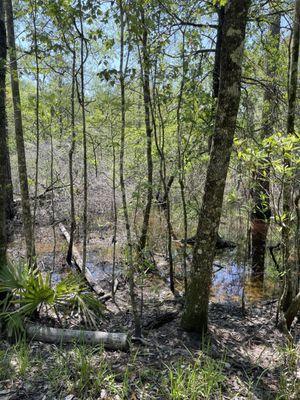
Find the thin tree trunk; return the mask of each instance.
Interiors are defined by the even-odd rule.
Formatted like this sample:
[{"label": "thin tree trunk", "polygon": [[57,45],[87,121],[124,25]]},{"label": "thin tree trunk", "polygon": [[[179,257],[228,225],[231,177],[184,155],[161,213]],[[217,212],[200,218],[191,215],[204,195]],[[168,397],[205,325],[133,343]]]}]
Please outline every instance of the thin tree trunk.
[{"label": "thin tree trunk", "polygon": [[[158,115],[160,123],[161,133],[161,146],[158,139],[157,134],[156,124],[153,123],[154,131],[154,135],[156,147],[159,154],[160,160],[160,178],[163,185],[164,191],[164,195],[161,203],[160,203],[164,213],[167,225],[168,236],[167,243],[167,247],[169,263],[169,269],[170,289],[173,293],[175,292],[174,275],[174,267],[172,249],[172,238],[174,234],[172,225],[171,220],[171,208],[169,194],[174,179],[174,175],[170,177],[169,182],[167,182],[167,178],[165,154],[164,145],[165,147],[165,126],[160,104],[159,100],[156,102],[155,90],[154,93],[154,103],[157,103]],[[154,114],[153,116],[153,120],[154,122]]]},{"label": "thin tree trunk", "polygon": [[39,115],[40,105],[40,78],[39,57],[38,53],[37,30],[37,2],[38,1],[34,0],[33,9],[32,19],[33,25],[33,35],[34,51],[36,74],[36,87],[35,110],[36,134],[36,146],[35,169],[35,175],[34,196],[33,221],[33,226],[32,231],[34,236],[36,216],[37,211],[38,199],[38,190],[39,168],[40,141],[40,119]]},{"label": "thin tree trunk", "polygon": [[[268,232],[271,214],[270,203],[270,166],[268,162],[265,166],[262,160],[259,166],[255,178],[254,186],[252,190],[252,196],[254,204],[251,216],[252,259],[252,278],[259,282],[263,282],[266,247],[267,236]],[[275,79],[278,66],[277,60],[278,56],[278,51],[280,43],[280,23],[281,15],[277,13],[275,16],[271,17],[269,30],[267,40],[267,47],[266,51],[267,65],[266,74],[269,82],[265,87],[263,103],[261,139],[265,139],[273,134],[277,115],[277,97]]]},{"label": "thin tree trunk", "polygon": [[2,0],[0,3],[0,267],[6,264],[6,251],[7,247],[6,234],[6,217],[5,213],[6,207],[6,173],[5,169],[6,153],[6,115],[6,61],[7,55],[6,36],[3,5]]},{"label": "thin tree trunk", "polygon": [[[218,15],[218,23],[216,43],[216,48],[214,60],[213,76],[212,89],[212,102],[211,117],[213,122],[215,117],[216,105],[218,97],[219,88],[220,74],[221,51],[222,41],[222,31],[224,19],[225,8],[222,6],[216,6],[218,7],[217,11]],[[213,136],[210,134],[208,142],[208,149],[210,153],[212,145]]]},{"label": "thin tree trunk", "polygon": [[17,60],[16,53],[13,10],[11,0],[5,0],[7,24],[7,38],[9,50],[10,60],[11,83],[12,91],[14,114],[15,132],[18,163],[18,167],[21,195],[22,214],[26,246],[27,257],[29,265],[33,265],[35,256],[35,247],[32,226],[32,222],[27,174],[26,158],[24,140],[23,134],[22,115],[20,95]]},{"label": "thin tree trunk", "polygon": [[76,140],[75,119],[75,89],[76,79],[75,75],[76,67],[76,55],[75,44],[72,53],[72,69],[71,73],[72,75],[71,98],[71,143],[69,151],[69,170],[70,192],[70,213],[71,213],[70,217],[71,221],[70,232],[70,240],[67,255],[67,261],[70,266],[72,262],[72,252],[74,240],[74,234],[76,226],[75,211],[74,188],[73,165],[73,157],[75,149]]},{"label": "thin tree trunk", "polygon": [[148,35],[144,11],[142,8],[141,13],[141,20],[143,29],[142,38],[142,60],[141,58],[142,76],[143,92],[145,116],[146,135],[147,171],[147,197],[145,210],[144,210],[142,227],[139,242],[139,251],[141,255],[146,246],[152,201],[153,193],[153,172],[152,149],[152,137],[151,114],[151,104],[150,81],[150,67]]},{"label": "thin tree trunk", "polygon": [[123,0],[119,0],[120,16],[120,26],[121,30],[120,35],[120,67],[119,74],[120,78],[121,100],[121,116],[120,149],[120,185],[122,196],[122,203],[125,222],[126,229],[127,249],[127,258],[129,266],[128,277],[131,302],[132,309],[135,326],[135,337],[141,337],[141,323],[136,300],[134,276],[135,268],[134,263],[132,239],[131,234],[131,228],[129,218],[127,203],[124,175],[124,164],[125,142],[126,112],[125,86],[124,67],[124,34],[125,26],[124,15]]},{"label": "thin tree trunk", "polygon": [[196,242],[194,246],[193,255],[191,279],[188,286],[185,309],[182,318],[182,325],[186,330],[206,333],[208,326],[208,308],[210,291],[212,280],[212,270],[218,229],[221,215],[224,191],[232,147],[240,98],[240,87],[245,31],[250,0],[229,0],[226,5],[223,26],[223,34],[221,56],[219,93],[212,149],[205,184],[204,197],[199,215]]},{"label": "thin tree trunk", "polygon": [[6,137],[4,146],[5,146],[3,150],[4,150],[5,154],[4,153],[5,159],[4,163],[5,171],[6,193],[6,218],[7,220],[11,220],[14,218],[15,214],[15,210],[13,194],[13,188],[11,172],[11,167],[9,151],[7,129],[6,130]]},{"label": "thin tree trunk", "polygon": [[113,302],[115,299],[115,284],[116,276],[115,278],[116,256],[116,247],[117,239],[118,219],[118,215],[116,195],[116,152],[113,133],[111,132],[113,131],[112,126],[112,115],[110,115],[110,130],[112,146],[113,165],[112,182],[113,188],[112,186],[113,202],[113,218],[114,222],[113,229],[113,256],[112,277],[112,281],[111,286],[112,296]]},{"label": "thin tree trunk", "polygon": [[52,218],[51,225],[52,223],[53,240],[53,244],[52,265],[52,273],[54,272],[56,260],[56,244],[57,242],[56,237],[55,216],[54,190],[54,152],[53,137],[52,126],[54,113],[54,109],[52,107],[50,111],[51,115],[49,131],[50,135],[50,174],[51,196],[51,207],[52,215],[51,213]]},{"label": "thin tree trunk", "polygon": [[[283,259],[285,272],[285,295],[283,301],[283,311],[287,311],[292,302],[293,297],[295,293],[297,278],[298,277],[294,276],[297,272],[289,260],[291,241],[291,225],[292,201],[293,179],[288,176],[284,177],[283,190],[283,212],[286,216],[285,224],[282,229],[283,255]],[[297,93],[298,77],[299,53],[300,31],[300,0],[295,0],[295,9],[292,42],[290,67],[289,76],[288,99],[287,131],[287,135],[295,135],[295,117]],[[289,157],[285,157],[284,162],[286,170],[291,167],[291,163]]]},{"label": "thin tree trunk", "polygon": [[185,36],[183,32],[182,51],[182,77],[180,87],[176,112],[177,132],[177,160],[179,175],[179,179],[180,191],[182,207],[183,215],[184,237],[182,253],[182,264],[184,275],[184,279],[185,293],[187,290],[187,250],[188,228],[188,223],[186,202],[185,189],[185,166],[182,141],[181,116],[181,111],[183,99],[183,94],[185,85],[186,77],[186,69],[185,48]]},{"label": "thin tree trunk", "polygon": [[81,67],[80,71],[81,85],[81,97],[82,121],[83,147],[83,164],[84,168],[83,175],[84,182],[83,215],[83,274],[85,273],[87,252],[87,230],[88,198],[88,183],[87,160],[87,143],[86,122],[85,99],[85,83],[84,66],[86,59],[84,52],[85,43],[83,25],[83,14],[81,0],[80,2],[80,32],[81,36],[80,47],[80,53],[81,61],[80,59]]},{"label": "thin tree trunk", "polygon": [[13,188],[11,170],[11,166],[9,150],[8,141],[8,135],[7,122],[6,125],[5,138],[5,142],[3,145],[4,160],[5,176],[5,187],[6,191],[5,196],[6,194],[5,200],[6,218],[7,220],[11,220],[14,218],[15,214],[15,210],[13,194]]}]

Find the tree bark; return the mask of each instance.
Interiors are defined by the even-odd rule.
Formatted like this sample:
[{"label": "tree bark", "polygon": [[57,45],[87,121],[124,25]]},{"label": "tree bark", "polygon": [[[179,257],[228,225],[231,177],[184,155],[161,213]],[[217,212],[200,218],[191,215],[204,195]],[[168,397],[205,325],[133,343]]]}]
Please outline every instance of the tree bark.
[{"label": "tree bark", "polygon": [[15,208],[13,194],[13,188],[11,170],[10,156],[9,152],[8,141],[8,136],[7,125],[6,123],[5,143],[3,144],[4,158],[5,178],[6,186],[5,184],[6,194],[5,192],[6,198],[5,204],[6,210],[6,218],[7,220],[11,220],[14,218],[15,214]]},{"label": "tree bark", "polygon": [[39,169],[40,145],[40,77],[39,56],[38,51],[37,28],[37,0],[33,0],[33,5],[30,1],[31,6],[33,9],[32,13],[33,33],[34,54],[35,62],[35,67],[36,71],[35,73],[36,83],[35,106],[35,112],[36,134],[36,145],[35,168],[35,172],[34,195],[33,218],[33,236],[35,233],[35,225],[36,217],[38,202],[38,191]]},{"label": "tree bark", "polygon": [[22,214],[25,238],[27,257],[29,265],[33,265],[35,256],[35,250],[30,202],[27,174],[26,158],[23,132],[22,117],[20,93],[19,87],[18,68],[17,62],[15,41],[13,9],[11,0],[5,0],[5,7],[7,22],[7,38],[9,50],[10,60],[11,84],[13,101],[14,115],[15,133],[18,163],[18,169],[20,185],[21,196]]},{"label": "tree bark", "polygon": [[[270,202],[270,166],[268,162],[265,164],[261,161],[259,166],[255,178],[254,186],[252,190],[252,196],[254,204],[251,216],[252,259],[252,278],[263,283],[266,246],[267,237],[271,215]],[[263,103],[262,119],[261,140],[265,139],[273,134],[276,121],[277,111],[277,99],[276,86],[274,81],[276,77],[277,68],[278,52],[280,41],[280,24],[281,14],[276,14],[271,17],[267,41],[266,55],[267,59],[267,68],[266,73],[269,83],[265,87]]]},{"label": "tree bark", "polygon": [[80,102],[82,114],[82,124],[83,146],[83,173],[84,187],[83,210],[83,266],[82,268],[85,274],[87,251],[87,244],[88,204],[88,187],[87,152],[87,142],[86,121],[85,86],[85,82],[84,65],[87,59],[87,55],[84,54],[84,46],[87,52],[87,48],[85,45],[84,31],[83,24],[83,11],[81,1],[79,2],[80,12],[80,58],[80,69],[81,91],[81,97]]},{"label": "tree bark", "polygon": [[70,238],[68,250],[67,255],[67,260],[68,264],[71,264],[73,247],[74,238],[74,234],[76,226],[75,210],[74,187],[73,164],[73,157],[75,149],[76,141],[75,118],[75,91],[76,79],[75,75],[76,73],[76,49],[74,43],[74,47],[72,50],[72,74],[71,97],[71,143],[69,151],[69,171],[70,193],[70,217],[71,221],[70,226]]},{"label": "tree bark", "polygon": [[[283,301],[283,311],[287,311],[290,306],[297,287],[297,272],[292,264],[289,260],[291,243],[291,220],[293,207],[292,204],[293,179],[295,174],[291,177],[287,175],[284,179],[283,188],[283,212],[286,216],[286,220],[282,229],[283,259],[285,274],[285,295]],[[295,135],[295,117],[298,80],[299,51],[300,35],[300,0],[295,0],[295,8],[292,38],[291,59],[290,63],[288,97],[287,133],[287,135]],[[285,167],[288,170],[292,166],[289,157],[285,157],[284,161]]]},{"label": "tree bark", "polygon": [[133,253],[133,249],[131,229],[128,210],[124,173],[125,138],[126,120],[126,105],[125,90],[124,57],[124,49],[125,45],[124,38],[125,25],[124,14],[125,14],[124,9],[123,0],[119,0],[120,16],[120,62],[119,73],[121,96],[121,120],[120,143],[120,157],[119,161],[120,177],[120,185],[122,196],[122,204],[126,230],[127,252],[127,261],[129,265],[128,279],[132,311],[135,325],[135,337],[141,337],[141,324],[140,317],[137,305],[137,301],[135,291],[135,276],[134,278],[135,269]]},{"label": "tree bark", "polygon": [[212,267],[214,258],[217,235],[221,215],[224,191],[232,147],[240,98],[240,90],[242,63],[245,33],[248,12],[250,4],[250,0],[229,0],[226,5],[223,26],[220,71],[220,83],[212,149],[206,178],[203,202],[199,215],[195,246],[193,252],[192,270],[187,292],[185,309],[182,318],[182,325],[185,330],[206,333],[208,326],[208,308],[210,291],[212,280]]},{"label": "tree bark", "polygon": [[3,4],[1,0],[0,5],[0,267],[6,263],[6,251],[7,247],[6,234],[6,217],[5,213],[6,207],[6,173],[5,169],[6,153],[6,82],[6,60],[7,56],[6,37]]},{"label": "tree bark", "polygon": [[145,248],[147,240],[149,222],[152,203],[153,191],[153,172],[152,149],[152,137],[151,114],[151,104],[150,81],[150,65],[149,52],[148,33],[145,18],[145,14],[143,9],[141,9],[142,37],[142,55],[141,59],[142,79],[143,93],[145,116],[146,138],[147,171],[147,195],[146,206],[143,215],[143,220],[141,233],[139,241],[139,251],[141,255]]}]

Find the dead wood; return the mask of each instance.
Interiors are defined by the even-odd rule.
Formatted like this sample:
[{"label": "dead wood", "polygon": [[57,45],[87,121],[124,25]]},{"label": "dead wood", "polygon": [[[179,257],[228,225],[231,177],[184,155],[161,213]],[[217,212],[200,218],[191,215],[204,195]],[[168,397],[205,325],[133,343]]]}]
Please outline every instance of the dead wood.
[{"label": "dead wood", "polygon": [[155,316],[144,323],[143,328],[146,330],[156,329],[168,323],[173,321],[178,316],[178,312],[166,312],[166,313],[159,315]]},{"label": "dead wood", "polygon": [[60,344],[61,343],[72,343],[77,342],[94,345],[102,344],[106,349],[119,350],[127,350],[129,346],[129,339],[127,334],[123,333],[113,333],[97,331],[74,330],[68,329],[62,329],[30,324],[26,326],[26,333],[29,338],[38,341]]},{"label": "dead wood", "polygon": [[[85,277],[88,283],[95,293],[96,293],[101,296],[105,294],[105,292],[103,289],[97,282],[94,278],[87,266],[85,269]],[[83,261],[81,256],[78,250],[74,245],[73,247],[72,256],[75,263],[78,268],[82,273],[83,270]],[[68,243],[70,242],[70,235],[64,225],[60,222],[58,225],[60,230]]]}]

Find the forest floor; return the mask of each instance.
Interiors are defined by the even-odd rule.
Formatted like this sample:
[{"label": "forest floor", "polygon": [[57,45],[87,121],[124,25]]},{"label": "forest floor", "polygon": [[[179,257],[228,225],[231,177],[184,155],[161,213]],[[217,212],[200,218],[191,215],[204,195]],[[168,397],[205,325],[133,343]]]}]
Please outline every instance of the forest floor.
[{"label": "forest floor", "polygon": [[[107,351],[102,348],[82,345],[56,345],[37,342],[10,344],[5,341],[0,341],[0,400],[34,399],[39,400],[63,399],[67,400],[86,399],[150,399],[190,400],[205,399],[262,399],[300,399],[300,324],[294,324],[293,331],[295,346],[289,346],[285,338],[275,327],[277,302],[272,293],[269,299],[246,299],[245,308],[241,307],[239,280],[216,279],[214,294],[210,307],[209,337],[204,342],[196,335],[186,333],[180,327],[180,315],[182,308],[182,301],[173,295],[167,285],[167,279],[162,279],[163,274],[148,273],[139,283],[143,290],[143,311],[144,341],[143,345],[132,343],[128,352]],[[118,283],[115,301],[108,299],[103,317],[99,323],[98,330],[133,333],[133,321],[131,315],[127,280],[120,266],[116,268]],[[88,266],[97,273],[105,291],[110,290],[111,241],[112,229],[102,226],[99,230],[91,233],[89,244]],[[36,232],[39,267],[45,272],[51,270],[53,259],[53,232],[45,217],[44,223],[39,225]],[[56,252],[54,272],[54,281],[70,271],[65,261],[66,244],[56,228]],[[16,234],[9,250],[12,259],[19,259],[23,251],[21,234]],[[76,317],[68,316],[65,321],[67,328],[82,326]],[[165,272],[167,264],[162,255],[156,255],[157,268]],[[231,275],[233,266],[229,263],[226,268],[220,269],[222,276]],[[160,325],[157,321],[168,316],[170,321]],[[58,325],[58,321],[48,319],[42,322]],[[179,289],[181,283],[177,280]]]}]

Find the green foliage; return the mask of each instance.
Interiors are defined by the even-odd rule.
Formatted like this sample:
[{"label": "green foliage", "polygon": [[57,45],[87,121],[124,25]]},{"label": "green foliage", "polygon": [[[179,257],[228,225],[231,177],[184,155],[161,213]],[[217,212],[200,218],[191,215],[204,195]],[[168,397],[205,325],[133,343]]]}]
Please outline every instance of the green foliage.
[{"label": "green foliage", "polygon": [[43,277],[42,273],[36,269],[31,269],[26,266],[11,264],[2,268],[0,274],[0,293],[6,293],[6,297],[2,302],[2,312],[0,316],[5,322],[10,335],[18,334],[24,330],[24,323],[25,319],[34,316],[43,306],[47,311],[68,313],[73,310],[78,311],[88,325],[95,326],[97,321],[97,317],[103,309],[103,305],[88,291],[82,277],[71,273],[58,283],[56,287],[52,287],[50,273]]},{"label": "green foliage", "polygon": [[208,357],[200,356],[193,364],[186,366],[182,361],[173,366],[168,367],[169,374],[168,379],[168,385],[169,389],[168,394],[168,398],[174,400],[182,400],[187,399],[191,400],[204,399],[211,399],[215,395],[221,391],[221,384],[225,381],[225,376],[222,371],[222,363],[216,361]]}]

